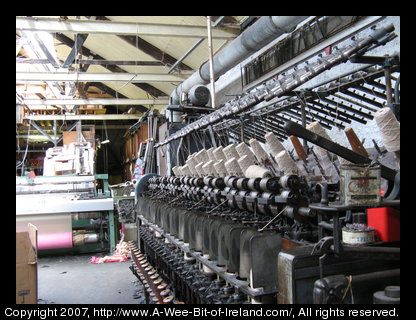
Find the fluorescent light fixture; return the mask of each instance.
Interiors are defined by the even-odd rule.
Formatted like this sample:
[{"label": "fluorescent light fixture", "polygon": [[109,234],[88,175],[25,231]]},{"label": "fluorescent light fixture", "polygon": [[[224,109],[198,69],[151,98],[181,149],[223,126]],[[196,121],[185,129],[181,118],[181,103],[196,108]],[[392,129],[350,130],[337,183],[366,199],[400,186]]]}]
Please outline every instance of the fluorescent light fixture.
[{"label": "fluorescent light fixture", "polygon": [[16,137],[20,139],[28,139],[34,141],[48,141],[50,140],[46,137],[42,135],[17,135]]},{"label": "fluorescent light fixture", "polygon": [[111,141],[107,139],[103,141],[102,140],[101,144],[107,144]]}]

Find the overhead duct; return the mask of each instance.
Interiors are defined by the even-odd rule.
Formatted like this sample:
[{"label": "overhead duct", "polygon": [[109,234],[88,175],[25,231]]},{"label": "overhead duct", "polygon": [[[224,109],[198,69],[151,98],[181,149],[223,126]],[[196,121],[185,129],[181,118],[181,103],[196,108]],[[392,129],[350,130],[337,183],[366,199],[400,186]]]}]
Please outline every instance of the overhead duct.
[{"label": "overhead duct", "polygon": [[[281,35],[294,30],[298,24],[307,18],[307,16],[263,16],[256,22],[215,56],[213,60],[214,73],[217,78],[248,57]],[[191,75],[188,79],[177,86],[175,90],[171,93],[170,100],[170,105],[179,105],[181,100],[182,93],[187,93],[195,86],[208,84],[210,79],[209,61],[202,65],[198,71]]]}]

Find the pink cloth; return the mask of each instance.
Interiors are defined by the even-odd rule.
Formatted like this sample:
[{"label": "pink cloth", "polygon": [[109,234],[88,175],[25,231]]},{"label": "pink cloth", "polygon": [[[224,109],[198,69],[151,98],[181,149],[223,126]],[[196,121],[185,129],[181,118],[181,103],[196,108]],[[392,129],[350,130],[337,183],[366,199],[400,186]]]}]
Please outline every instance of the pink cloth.
[{"label": "pink cloth", "polygon": [[73,247],[72,236],[72,232],[63,232],[65,233],[61,233],[39,234],[38,236],[38,240],[37,242],[38,250],[52,249],[63,248],[71,248]]}]

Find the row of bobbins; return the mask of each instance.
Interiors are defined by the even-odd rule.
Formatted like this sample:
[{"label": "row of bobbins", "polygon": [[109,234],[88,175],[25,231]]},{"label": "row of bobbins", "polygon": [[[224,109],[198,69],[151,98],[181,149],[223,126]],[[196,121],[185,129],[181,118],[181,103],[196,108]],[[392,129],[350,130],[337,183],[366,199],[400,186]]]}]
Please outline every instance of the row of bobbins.
[{"label": "row of bobbins", "polygon": [[144,287],[145,299],[147,304],[180,304],[180,302],[176,301],[173,291],[170,290],[168,285],[159,275],[154,267],[150,265],[145,256],[137,247],[136,243],[133,241],[129,241],[128,244],[131,252],[132,260],[132,265],[130,268],[132,271],[141,282]]},{"label": "row of bobbins", "polygon": [[[243,177],[254,178],[261,177],[261,178],[274,176],[272,172],[269,168],[271,164],[269,155],[260,143],[254,138],[249,141],[250,148],[244,141],[237,145],[231,144],[224,147],[220,146],[216,148],[204,149],[189,155],[184,166],[176,166],[171,169],[175,176],[190,176],[201,177],[206,176],[223,177],[229,175]],[[270,154],[279,166],[280,170],[287,174],[298,173],[299,169],[296,164],[280,141],[272,132],[268,132],[265,136],[266,142],[270,150]]]}]

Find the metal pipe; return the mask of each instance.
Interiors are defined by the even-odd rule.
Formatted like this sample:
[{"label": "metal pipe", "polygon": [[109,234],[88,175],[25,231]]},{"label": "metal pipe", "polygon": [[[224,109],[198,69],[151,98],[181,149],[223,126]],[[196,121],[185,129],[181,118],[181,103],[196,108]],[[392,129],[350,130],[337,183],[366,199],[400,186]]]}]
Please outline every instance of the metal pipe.
[{"label": "metal pipe", "polygon": [[393,99],[391,81],[391,71],[389,67],[385,67],[387,68],[384,68],[385,75],[386,91],[386,99],[387,105],[392,105],[393,103]]},{"label": "metal pipe", "polygon": [[318,188],[318,186],[320,187],[321,197],[320,203],[324,205],[327,205],[329,201],[328,198],[328,184],[325,182],[321,182],[316,185]]},{"label": "metal pipe", "polygon": [[267,84],[267,86],[262,86],[253,93],[248,94],[237,100],[230,101],[223,107],[214,111],[207,116],[199,119],[171,135],[163,142],[156,144],[156,148],[179,138],[192,132],[203,128],[207,126],[218,122],[226,118],[232,117],[253,107],[264,100],[268,101],[276,97],[280,97],[296,88],[325,71],[330,69],[335,66],[346,61],[352,56],[358,52],[363,52],[368,49],[374,42],[388,34],[394,30],[394,25],[389,25],[375,31],[371,35],[364,39],[355,42],[323,58],[319,58],[316,62],[305,67],[281,79]]},{"label": "metal pipe", "polygon": [[388,254],[397,255],[397,257],[400,253],[400,248],[398,247],[386,247],[360,246],[344,246],[344,252],[359,253],[382,253],[388,255]]},{"label": "metal pipe", "polygon": [[[183,61],[189,55],[205,40],[205,38],[201,38],[189,49],[176,61],[168,71],[168,75],[169,74],[175,69],[177,65]],[[222,21],[225,17],[226,16],[221,16],[214,22],[213,26],[215,27],[222,22]]]},{"label": "metal pipe", "polygon": [[[305,110],[306,102],[303,102],[302,99],[300,104],[301,106],[301,112],[302,126],[306,128],[306,115]],[[306,150],[308,148],[307,141],[306,139],[303,139],[303,145]]]},{"label": "metal pipe", "polygon": [[[307,18],[306,16],[263,16],[255,23],[239,36],[214,57],[213,62],[215,75],[218,77],[220,76],[245,59],[281,35],[287,32],[291,32],[301,22]],[[209,81],[209,64],[207,61],[200,69],[179,85],[176,88],[171,94],[170,99],[170,104],[180,104],[180,99],[182,92],[187,92],[196,85],[206,85]]]},{"label": "metal pipe", "polygon": [[378,280],[386,278],[396,277],[400,277],[400,269],[391,269],[393,270],[388,270],[380,271],[369,273],[353,275],[352,278],[354,284],[358,283],[356,282],[360,282],[371,281],[376,279]]},{"label": "metal pipe", "polygon": [[213,60],[213,49],[212,38],[211,21],[210,16],[207,16],[207,22],[208,40],[209,60],[210,79],[211,91],[211,106],[212,108],[216,108],[215,99],[215,78]]}]

